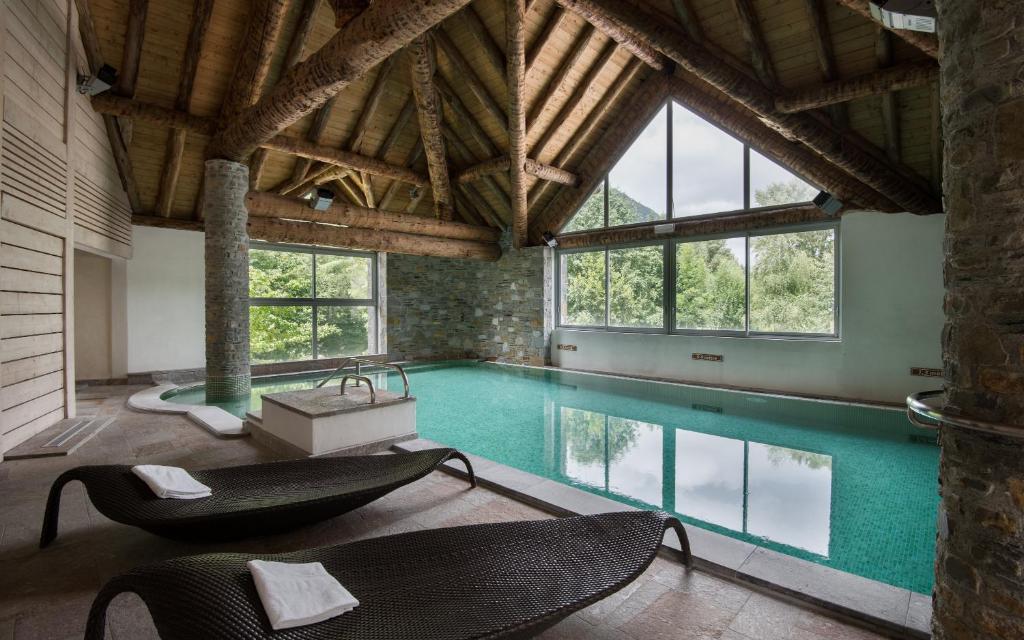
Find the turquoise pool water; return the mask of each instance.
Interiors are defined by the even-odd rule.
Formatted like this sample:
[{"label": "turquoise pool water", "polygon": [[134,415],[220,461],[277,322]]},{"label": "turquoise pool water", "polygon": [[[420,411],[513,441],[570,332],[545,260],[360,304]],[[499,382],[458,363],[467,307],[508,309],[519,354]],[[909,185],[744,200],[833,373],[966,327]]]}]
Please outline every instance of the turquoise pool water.
[{"label": "turquoise pool water", "polygon": [[[658,508],[678,514],[686,522],[831,567],[923,593],[932,591],[939,451],[934,438],[910,425],[901,411],[795,399],[482,363],[461,362],[409,367],[411,390],[416,397],[419,435],[533,473],[637,506]],[[313,386],[317,377],[256,380],[251,406],[259,409],[259,394]],[[202,387],[166,398],[175,402],[203,403]],[[396,377],[378,375],[379,385],[402,388]],[[241,416],[246,402],[223,407]]]}]

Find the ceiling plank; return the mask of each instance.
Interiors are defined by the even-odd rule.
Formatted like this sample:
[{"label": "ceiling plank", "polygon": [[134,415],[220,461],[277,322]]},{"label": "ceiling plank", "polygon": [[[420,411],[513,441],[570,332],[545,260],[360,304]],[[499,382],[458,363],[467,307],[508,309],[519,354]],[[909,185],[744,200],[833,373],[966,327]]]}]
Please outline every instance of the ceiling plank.
[{"label": "ceiling plank", "polygon": [[541,32],[536,38],[528,49],[526,55],[526,64],[527,74],[531,73],[538,58],[541,52],[550,46],[555,35],[568,18],[568,14],[560,5],[555,4],[551,13],[546,20]]},{"label": "ceiling plank", "polygon": [[[939,57],[939,50],[938,39],[935,34],[899,29],[890,32],[934,59]],[[869,0],[834,0],[839,4],[863,16],[875,24],[881,26],[871,15],[869,7]]]},{"label": "ceiling plank", "polygon": [[505,77],[505,56],[502,50],[489,31],[472,4],[456,14],[456,19],[461,21],[464,27],[476,41],[485,57],[491,72],[500,77]]},{"label": "ceiling plank", "polygon": [[[179,76],[179,83],[175,103],[175,109],[186,113],[190,111],[194,83],[206,35],[210,24],[213,7],[213,0],[198,0],[194,3],[184,58]],[[172,208],[180,172],[187,134],[186,130],[175,128],[170,133],[165,150],[163,167],[156,200],[156,212],[163,216],[169,216]]]},{"label": "ceiling plank", "polygon": [[751,0],[732,0],[731,4],[738,21],[740,33],[747,45],[751,63],[758,78],[769,88],[775,88],[779,83],[771,59],[769,50],[765,42],[758,18],[752,4]]},{"label": "ceiling plank", "polygon": [[447,34],[441,29],[437,29],[432,35],[441,51],[448,60],[461,83],[472,93],[474,97],[497,123],[505,123],[507,116],[499,101],[491,94],[477,73],[467,61]]},{"label": "ceiling plank", "polygon": [[527,115],[526,122],[527,131],[532,129],[536,121],[548,106],[555,98],[569,90],[565,85],[571,71],[589,47],[599,36],[598,32],[588,22],[574,41],[568,54],[562,61],[557,70],[546,82]]},{"label": "ceiling plank", "polygon": [[556,0],[562,7],[580,15],[597,29],[615,41],[621,46],[653,69],[660,71],[664,70],[668,64],[666,57],[642,37],[638,37],[638,35],[634,30],[628,29],[619,21],[609,18],[606,13],[597,13],[590,11],[585,14],[581,13],[579,4],[570,0]]},{"label": "ceiling plank", "polygon": [[[824,5],[825,0],[803,0],[804,9],[811,27],[811,40],[821,70],[822,80],[827,83],[835,81],[839,79],[830,27]],[[844,129],[848,123],[848,117],[846,105],[840,103],[829,106],[829,113],[834,125]]]},{"label": "ceiling plank", "polygon": [[453,202],[444,141],[440,128],[441,116],[441,106],[434,84],[434,79],[436,70],[430,38],[422,36],[409,45],[412,56],[411,74],[414,98],[416,103],[421,138],[427,162],[433,196],[435,217],[445,220],[451,220],[453,215]]},{"label": "ceiling plank", "polygon": [[[795,113],[851,101],[861,98],[930,84],[938,79],[939,67],[932,61],[923,61],[888,67],[892,57],[880,53],[878,59],[881,69],[854,77],[790,91],[776,98],[775,107],[780,113]],[[888,39],[888,33],[880,29],[881,39]]]},{"label": "ceiling plank", "polygon": [[267,95],[230,122],[212,141],[213,157],[238,160],[324,103],[342,89],[361,77],[388,57],[467,4],[470,0],[418,0],[413,7],[407,0],[377,0],[334,35],[322,48],[288,71]]},{"label": "ceiling plank", "polygon": [[506,23],[508,66],[507,74],[509,99],[508,122],[512,217],[512,246],[517,249],[525,247],[528,241],[528,204],[525,168],[526,158],[526,121],[525,75],[526,71],[525,52],[525,0],[506,0]]},{"label": "ceiling plank", "polygon": [[723,62],[699,43],[688,40],[676,27],[637,7],[625,6],[611,0],[558,0],[564,6],[582,14],[587,18],[618,24],[635,39],[643,40],[675,62],[767,121],[786,136],[804,143],[820,155],[898,203],[911,213],[926,214],[942,211],[942,204],[930,188],[904,178],[907,168],[878,157],[851,143],[846,135],[839,133],[810,114],[782,114],[775,111],[772,91],[747,75]]}]

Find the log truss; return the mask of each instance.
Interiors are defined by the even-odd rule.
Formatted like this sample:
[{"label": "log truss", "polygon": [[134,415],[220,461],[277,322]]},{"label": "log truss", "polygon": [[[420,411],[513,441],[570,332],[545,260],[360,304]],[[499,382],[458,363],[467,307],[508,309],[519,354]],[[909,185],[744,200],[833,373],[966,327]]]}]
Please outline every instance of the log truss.
[{"label": "log truss", "polygon": [[[642,0],[255,0],[233,32],[214,12],[214,0],[197,0],[177,26],[160,24],[168,15],[144,0],[76,0],[94,24],[92,64],[102,63],[99,52],[111,53],[124,71],[114,91],[93,99],[123,153],[116,154],[140,224],[199,218],[195,201],[203,154],[248,161],[253,192],[268,192],[255,226],[266,236],[300,238],[310,229],[276,225],[288,210],[293,224],[333,224],[301,217],[295,200],[319,185],[335,190],[336,206],[382,216],[416,216],[493,231],[487,238],[463,241],[494,243],[493,233],[510,228],[515,246],[534,243],[566,222],[660,104],[671,97],[788,168],[844,198],[851,206],[887,211],[936,212],[941,208],[935,190],[940,134],[932,118],[937,71],[934,37],[874,31],[855,47],[831,34],[867,6],[862,0],[782,0],[804,24],[813,55],[799,71],[774,48],[778,41],[756,0],[727,0],[714,10],[690,0],[655,3]],[[157,78],[144,38],[156,32],[185,34],[178,50],[162,53],[179,64]],[[735,59],[722,45],[723,23],[745,43],[746,55]],[[350,233],[330,236],[363,243],[366,234]],[[177,87],[168,100],[155,86]],[[100,40],[95,34],[118,34],[117,41]],[[872,62],[866,67],[844,62],[847,58]]]}]

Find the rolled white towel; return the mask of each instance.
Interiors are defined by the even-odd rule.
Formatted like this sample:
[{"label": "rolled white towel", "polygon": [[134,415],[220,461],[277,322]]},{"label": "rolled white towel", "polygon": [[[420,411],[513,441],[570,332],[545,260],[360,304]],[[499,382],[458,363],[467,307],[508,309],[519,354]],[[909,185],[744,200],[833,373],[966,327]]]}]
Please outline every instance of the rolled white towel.
[{"label": "rolled white towel", "polygon": [[252,575],[263,607],[274,631],[321,622],[347,612],[359,605],[359,601],[332,576],[328,573],[320,562],[298,564],[256,560],[249,560],[247,565]]},{"label": "rolled white towel", "polygon": [[160,498],[185,499],[193,499],[212,496],[211,488],[197,481],[183,469],[175,467],[156,465],[138,465],[131,468],[132,472],[146,483],[156,496]]}]

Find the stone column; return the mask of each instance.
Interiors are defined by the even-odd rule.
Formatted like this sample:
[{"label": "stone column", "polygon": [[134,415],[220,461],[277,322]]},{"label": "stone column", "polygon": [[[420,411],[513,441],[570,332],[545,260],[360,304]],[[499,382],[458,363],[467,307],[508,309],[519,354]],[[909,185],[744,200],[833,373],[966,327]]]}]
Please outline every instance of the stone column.
[{"label": "stone column", "polygon": [[249,339],[249,309],[247,212],[244,199],[249,187],[248,165],[221,159],[212,159],[205,162],[204,219],[205,225],[206,397],[208,402],[230,400],[248,395],[250,391]]},{"label": "stone column", "polygon": [[[983,420],[1019,425],[1024,436],[1024,10],[1019,0],[938,0],[941,59],[941,96],[945,150],[943,187],[947,214],[945,247],[946,321],[943,337],[947,412]],[[942,450],[940,473],[942,503],[937,550],[933,629],[935,639],[1024,639],[1024,440],[943,426],[939,437]]]}]

